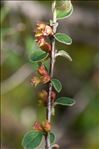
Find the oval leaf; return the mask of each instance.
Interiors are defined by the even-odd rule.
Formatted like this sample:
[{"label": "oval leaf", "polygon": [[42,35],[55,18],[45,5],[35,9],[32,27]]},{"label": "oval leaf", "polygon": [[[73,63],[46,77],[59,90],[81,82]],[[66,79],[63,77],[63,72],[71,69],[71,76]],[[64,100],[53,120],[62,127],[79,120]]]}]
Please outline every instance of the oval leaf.
[{"label": "oval leaf", "polygon": [[62,50],[55,54],[56,58],[58,56],[62,56],[69,60],[70,61],[72,61],[72,59],[68,53],[66,51]]},{"label": "oval leaf", "polygon": [[29,132],[24,135],[22,142],[22,146],[26,149],[35,149],[39,144],[40,146],[41,140],[42,142],[43,133],[41,132],[37,132],[32,130],[32,131]]},{"label": "oval leaf", "polygon": [[49,134],[50,142],[51,144],[55,143],[55,134],[51,132]]},{"label": "oval leaf", "polygon": [[43,51],[34,51],[31,56],[30,59],[32,61],[37,62],[41,61],[46,58],[47,58],[48,55],[49,54]]},{"label": "oval leaf", "polygon": [[61,33],[56,33],[55,35],[55,39],[58,41],[67,45],[70,45],[72,42],[71,36],[70,38],[68,35]]},{"label": "oval leaf", "polygon": [[58,20],[61,19],[67,18],[68,17],[72,14],[73,10],[73,8],[72,4],[70,0],[66,1],[68,0],[60,0],[62,1],[57,1],[56,6],[56,16]]},{"label": "oval leaf", "polygon": [[58,93],[61,91],[62,87],[62,86],[60,81],[56,79],[52,79],[51,81],[53,86]]},{"label": "oval leaf", "polygon": [[75,104],[75,100],[71,99],[73,98],[65,97],[61,97],[57,99],[55,103],[55,105],[59,105],[68,106],[73,106]]}]

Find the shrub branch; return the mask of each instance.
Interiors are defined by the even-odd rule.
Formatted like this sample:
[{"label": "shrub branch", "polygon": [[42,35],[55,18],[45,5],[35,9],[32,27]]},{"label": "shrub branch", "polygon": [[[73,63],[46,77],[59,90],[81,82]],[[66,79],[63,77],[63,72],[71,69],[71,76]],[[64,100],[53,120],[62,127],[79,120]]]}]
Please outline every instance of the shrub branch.
[{"label": "shrub branch", "polygon": [[[50,74],[51,80],[53,77],[54,72],[55,58],[55,51],[56,53],[55,46],[55,39],[56,38],[52,37],[51,44],[51,48],[52,48],[51,52],[50,67]],[[48,100],[47,109],[46,114],[47,112],[46,119],[47,119],[50,124],[51,122],[51,108],[52,110],[51,99],[52,88],[52,84],[53,83],[49,82],[49,87]],[[57,26],[56,15],[55,4],[56,6],[56,1],[54,1],[52,5],[53,20],[52,22],[53,22],[52,26],[54,34],[56,33]],[[45,149],[51,149],[50,145],[50,141],[48,136],[48,132],[45,137]]]}]

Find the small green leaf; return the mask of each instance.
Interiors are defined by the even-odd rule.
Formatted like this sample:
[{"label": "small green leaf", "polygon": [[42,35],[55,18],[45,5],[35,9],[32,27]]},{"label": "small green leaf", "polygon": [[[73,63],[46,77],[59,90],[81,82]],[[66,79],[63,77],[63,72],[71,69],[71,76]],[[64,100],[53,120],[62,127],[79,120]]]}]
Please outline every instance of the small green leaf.
[{"label": "small green leaf", "polygon": [[24,149],[34,149],[38,146],[39,146],[42,140],[43,134],[42,132],[37,132],[33,130],[31,131],[26,133],[23,138],[22,143],[22,147],[23,145]]},{"label": "small green leaf", "polygon": [[67,18],[68,17],[72,14],[73,10],[73,8],[72,4],[70,0],[66,1],[68,0],[60,0],[62,1],[57,1],[56,6],[56,16],[58,20],[61,19]]},{"label": "small green leaf", "polygon": [[65,97],[61,97],[57,99],[55,103],[55,105],[59,105],[68,106],[73,106],[75,104],[75,100],[71,99],[73,98]]},{"label": "small green leaf", "polygon": [[32,61],[37,62],[41,61],[46,58],[47,58],[48,55],[49,54],[43,51],[39,50],[40,51],[34,51],[31,56],[30,59]]},{"label": "small green leaf", "polygon": [[60,81],[56,79],[52,79],[51,81],[53,86],[58,93],[61,91],[62,87],[62,86]]},{"label": "small green leaf", "polygon": [[49,133],[50,141],[51,144],[55,143],[55,134],[51,132]]},{"label": "small green leaf", "polygon": [[72,61],[72,59],[68,53],[66,51],[62,50],[55,54],[56,58],[58,56],[62,56],[69,60],[70,61]]},{"label": "small green leaf", "polygon": [[67,45],[70,45],[72,42],[71,36],[70,38],[68,35],[61,33],[56,33],[55,35],[55,39],[58,41]]},{"label": "small green leaf", "polygon": [[57,16],[57,20],[64,19],[72,15],[73,11],[73,6],[69,12],[57,10],[56,12]]}]

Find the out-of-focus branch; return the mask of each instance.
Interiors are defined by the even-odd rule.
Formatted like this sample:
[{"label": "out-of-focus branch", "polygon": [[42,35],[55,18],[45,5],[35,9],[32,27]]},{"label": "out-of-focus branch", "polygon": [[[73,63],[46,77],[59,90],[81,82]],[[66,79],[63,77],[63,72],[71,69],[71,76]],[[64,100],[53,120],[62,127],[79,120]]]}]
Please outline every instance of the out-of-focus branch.
[{"label": "out-of-focus branch", "polygon": [[25,65],[21,66],[21,68],[20,68],[11,76],[6,80],[1,83],[1,93],[4,94],[10,91],[22,83],[32,72],[32,71],[29,65],[27,64],[23,64]]},{"label": "out-of-focus branch", "polygon": [[46,13],[47,12],[49,12],[47,7],[43,6],[42,3],[35,1],[27,1],[17,0],[19,1],[15,0],[17,1],[13,0],[15,1],[5,1],[5,7],[9,7],[11,11],[20,11],[21,12],[33,21],[34,21],[35,18],[36,22],[38,20],[42,19],[42,18],[47,16]]},{"label": "out-of-focus branch", "polygon": [[[68,145],[72,144],[73,142],[71,143],[72,140],[68,137],[70,137],[68,134],[69,130],[70,131],[68,127],[69,126],[73,123],[78,116],[84,111],[92,98],[93,96],[94,98],[96,91],[96,87],[98,90],[99,86],[99,70],[97,69],[96,69],[90,79],[92,81],[89,81],[89,83],[84,85],[84,87],[82,87],[80,91],[76,94],[74,98],[76,99],[76,104],[72,107],[73,108],[69,110],[71,111],[68,111],[64,112],[64,113],[59,121],[57,126],[57,130],[55,131],[59,130],[58,135],[58,142],[60,142],[60,144],[64,146],[65,144],[66,146],[66,142],[65,142],[67,139],[67,146],[69,149]],[[65,123],[61,123],[64,121],[65,119]],[[65,126],[67,126],[67,130],[66,128]],[[63,126],[64,124],[64,128]],[[89,84],[91,85],[88,85]],[[61,133],[62,132],[64,133]]]}]

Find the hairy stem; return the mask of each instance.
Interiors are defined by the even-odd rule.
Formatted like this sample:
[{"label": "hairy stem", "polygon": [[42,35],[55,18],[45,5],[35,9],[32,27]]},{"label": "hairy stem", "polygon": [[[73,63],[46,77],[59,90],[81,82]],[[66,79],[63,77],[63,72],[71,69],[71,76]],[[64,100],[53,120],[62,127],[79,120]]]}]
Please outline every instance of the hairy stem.
[{"label": "hairy stem", "polygon": [[[51,42],[52,48],[51,54],[50,67],[50,77],[53,78],[54,69],[55,59],[55,38],[53,37]],[[52,107],[51,103],[51,99],[52,85],[50,81],[49,86],[49,88],[48,101],[46,114],[46,118],[50,124],[51,121],[51,111]],[[56,17],[56,10],[55,9],[56,1],[54,1],[52,5],[53,19],[53,32],[56,33],[57,26]],[[50,141],[48,137],[48,132],[45,137],[45,149],[51,149]]]}]

